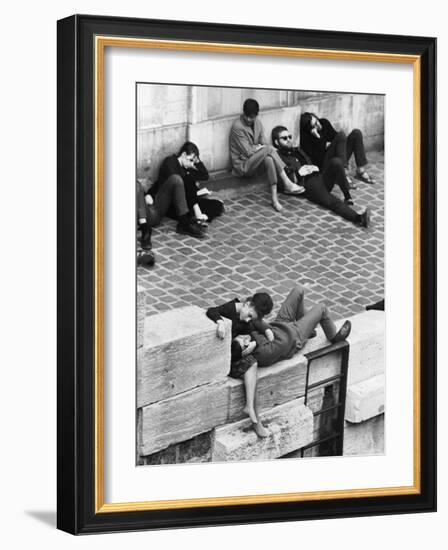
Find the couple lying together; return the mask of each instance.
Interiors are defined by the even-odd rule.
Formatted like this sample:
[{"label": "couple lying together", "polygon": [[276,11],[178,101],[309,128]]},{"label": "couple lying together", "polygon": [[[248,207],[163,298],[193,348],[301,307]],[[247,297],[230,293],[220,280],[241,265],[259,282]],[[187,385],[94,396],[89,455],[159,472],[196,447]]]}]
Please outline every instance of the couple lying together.
[{"label": "couple lying together", "polygon": [[246,393],[246,404],[244,411],[250,418],[258,436],[266,437],[269,433],[262,423],[260,418],[257,395],[258,367],[267,367],[281,360],[292,357],[297,350],[301,349],[309,338],[315,336],[315,327],[320,324],[328,340],[333,343],[343,341],[349,336],[351,329],[351,321],[345,321],[339,331],[330,317],[327,308],[324,304],[319,304],[306,311],[304,303],[304,286],[298,285],[293,287],[280,309],[274,321],[268,323],[262,319],[272,311],[273,305],[271,297],[266,293],[257,293],[243,302],[236,299],[216,307],[209,308],[205,314],[217,324],[217,336],[222,339],[225,337],[225,325],[222,317],[232,320],[231,370],[229,376],[243,379]]}]

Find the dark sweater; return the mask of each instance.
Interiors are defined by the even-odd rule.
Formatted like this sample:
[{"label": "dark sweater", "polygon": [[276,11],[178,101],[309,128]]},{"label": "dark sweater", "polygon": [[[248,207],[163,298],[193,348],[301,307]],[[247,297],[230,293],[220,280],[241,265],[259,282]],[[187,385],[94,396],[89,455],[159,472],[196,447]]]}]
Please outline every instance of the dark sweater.
[{"label": "dark sweater", "polygon": [[274,334],[274,341],[270,342],[265,336],[255,332],[250,333],[252,338],[258,345],[252,353],[260,367],[267,367],[281,360],[290,358],[297,351],[297,346],[296,333],[289,322],[274,321],[269,325]]},{"label": "dark sweater", "polygon": [[197,191],[198,189],[196,183],[198,181],[207,181],[209,176],[207,169],[204,164],[200,161],[196,164],[195,169],[185,170],[180,164],[177,155],[172,155],[165,158],[160,166],[158,178],[149,191],[152,196],[155,196],[162,185],[171,175],[178,175],[183,179],[184,183],[185,192],[188,208],[190,209],[198,202]]},{"label": "dark sweater", "polygon": [[236,303],[241,302],[237,297],[235,299],[215,307],[210,307],[206,312],[207,317],[216,323],[216,322],[224,317],[231,320],[232,324],[232,338],[240,334],[247,334],[259,332],[264,333],[271,326],[263,320],[258,319],[248,322],[240,321],[239,314],[236,310]]},{"label": "dark sweater", "polygon": [[327,148],[327,143],[332,142],[337,132],[327,119],[323,118],[318,120],[322,126],[320,133],[319,131],[320,137],[319,139],[308,131],[300,131],[300,147],[311,159],[313,164],[317,165],[321,169],[323,165]]}]

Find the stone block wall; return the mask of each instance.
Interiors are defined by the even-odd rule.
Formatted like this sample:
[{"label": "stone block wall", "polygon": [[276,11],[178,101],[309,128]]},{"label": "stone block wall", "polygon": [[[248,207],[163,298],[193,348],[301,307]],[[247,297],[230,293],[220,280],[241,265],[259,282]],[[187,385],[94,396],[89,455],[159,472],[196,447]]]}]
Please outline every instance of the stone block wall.
[{"label": "stone block wall", "polygon": [[[323,117],[329,117],[337,129],[348,131],[356,127],[363,131],[367,149],[382,150],[384,145],[384,96],[377,95],[318,92],[189,86],[139,84],[137,96],[137,168],[139,175],[156,179],[161,161],[165,156],[176,153],[184,142],[188,140],[195,142],[201,151],[201,156],[212,176],[227,172],[230,167],[228,140],[230,128],[233,121],[241,113],[244,100],[249,97],[257,99],[261,106],[260,116],[268,136],[275,125],[282,124],[288,127],[298,140],[300,115],[306,111],[314,112]],[[149,159],[150,167],[145,171]]]},{"label": "stone block wall", "polygon": [[[143,340],[137,352],[137,464],[156,464],[277,458],[296,455],[300,448],[312,442],[323,428],[321,417],[313,417],[313,412],[319,409],[324,398],[324,388],[310,396],[306,406],[304,400],[306,382],[307,360],[304,354],[328,344],[321,330],[314,339],[310,340],[300,354],[259,371],[258,395],[263,419],[270,432],[266,439],[258,438],[243,411],[245,396],[243,382],[227,377],[230,365],[230,325],[224,341],[216,337],[216,325],[207,318],[203,310],[195,305],[144,318]],[[371,311],[354,316],[352,320],[353,329],[350,338],[350,360],[346,409],[345,447],[344,454],[383,453],[383,449],[384,375],[384,312]],[[338,372],[340,360],[338,352],[314,361],[310,373],[310,383],[325,379]],[[144,301],[137,300],[138,307],[137,324],[139,328],[143,317]]]}]

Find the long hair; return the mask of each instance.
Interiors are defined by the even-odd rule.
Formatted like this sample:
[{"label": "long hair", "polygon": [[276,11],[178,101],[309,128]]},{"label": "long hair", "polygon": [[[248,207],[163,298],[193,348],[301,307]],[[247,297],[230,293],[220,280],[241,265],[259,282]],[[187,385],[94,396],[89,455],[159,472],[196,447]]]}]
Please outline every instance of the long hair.
[{"label": "long hair", "polygon": [[312,129],[311,124],[312,119],[314,116],[317,120],[318,118],[316,114],[310,112],[306,112],[301,115],[300,122],[300,130],[301,134],[308,133],[310,133],[311,129]]}]

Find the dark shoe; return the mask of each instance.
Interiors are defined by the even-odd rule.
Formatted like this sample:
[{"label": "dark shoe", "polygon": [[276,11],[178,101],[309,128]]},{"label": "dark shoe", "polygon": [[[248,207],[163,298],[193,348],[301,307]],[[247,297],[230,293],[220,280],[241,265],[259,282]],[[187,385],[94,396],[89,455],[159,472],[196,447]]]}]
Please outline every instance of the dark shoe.
[{"label": "dark shoe", "polygon": [[360,225],[363,227],[367,228],[370,226],[371,218],[371,211],[369,207],[367,207],[363,213],[361,215]]},{"label": "dark shoe", "polygon": [[346,340],[346,338],[350,335],[351,329],[351,322],[347,320],[342,326],[331,341],[333,342],[331,343],[337,343]]},{"label": "dark shoe", "polygon": [[313,330],[310,334],[308,338],[311,339],[316,337],[317,335],[317,333],[315,329],[313,329]]},{"label": "dark shoe", "polygon": [[152,267],[155,263],[155,259],[154,254],[150,251],[145,251],[141,250],[137,252],[137,266],[150,267]]},{"label": "dark shoe", "polygon": [[152,230],[149,226],[146,231],[142,231],[142,234],[140,242],[143,250],[148,251],[152,250],[152,246],[151,237]]},{"label": "dark shoe", "polygon": [[353,198],[348,198],[344,200],[344,202],[346,205],[353,206],[354,204],[353,200],[351,199]]},{"label": "dark shoe", "polygon": [[385,303],[384,299],[381,300],[371,305],[366,306],[365,308],[367,311],[372,310],[384,311],[384,307]]},{"label": "dark shoe", "polygon": [[191,221],[187,223],[183,223],[179,222],[177,225],[176,230],[177,233],[188,235],[200,239],[205,238],[205,234],[197,224]]},{"label": "dark shoe", "polygon": [[365,171],[361,172],[357,171],[355,175],[355,178],[360,181],[366,183],[371,184],[375,184],[375,182],[373,178]]}]

